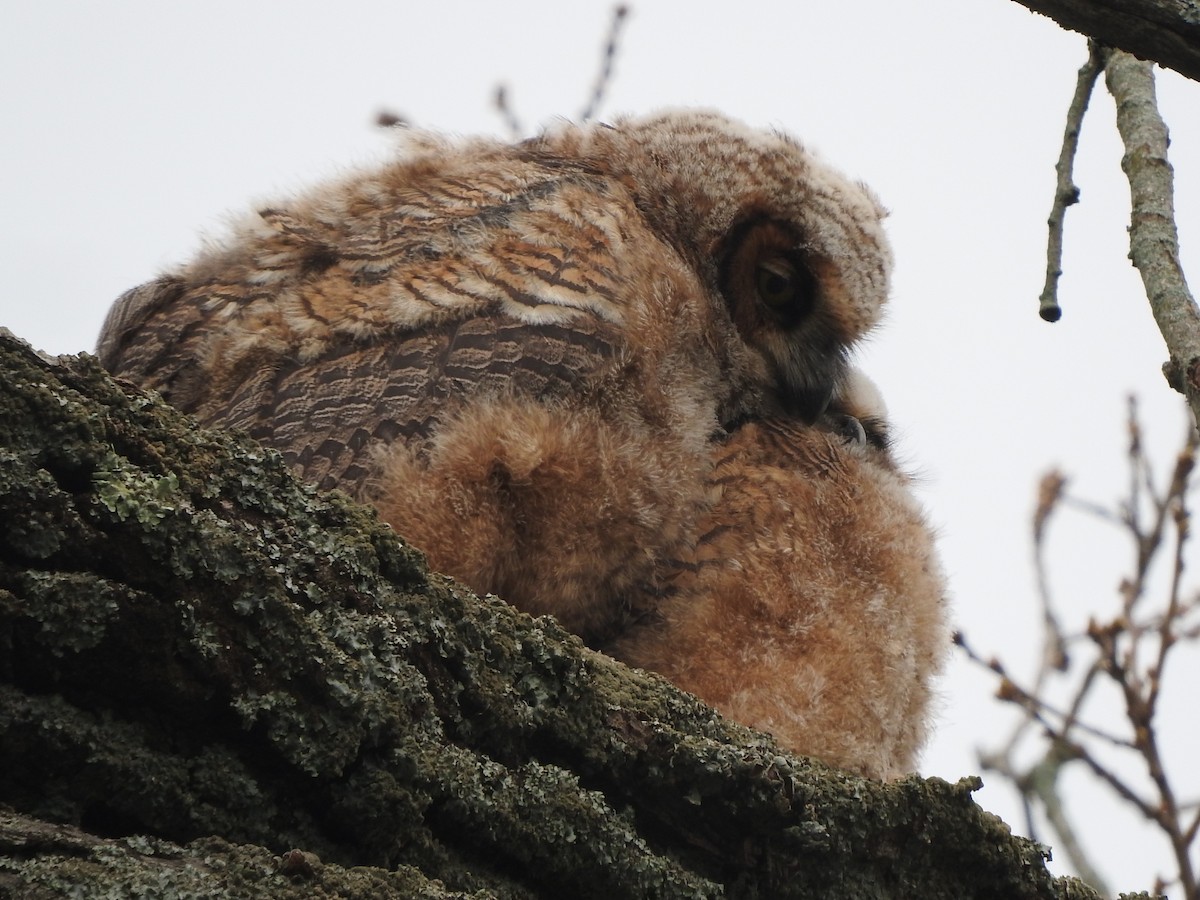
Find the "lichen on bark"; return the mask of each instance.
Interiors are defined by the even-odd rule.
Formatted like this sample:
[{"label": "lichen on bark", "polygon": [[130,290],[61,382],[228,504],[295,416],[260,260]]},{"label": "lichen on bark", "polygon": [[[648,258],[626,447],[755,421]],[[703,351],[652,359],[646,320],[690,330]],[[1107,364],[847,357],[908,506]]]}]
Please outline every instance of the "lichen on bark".
[{"label": "lichen on bark", "polygon": [[586,648],[549,618],[534,619],[426,570],[422,557],[368,509],[295,482],[278,456],[242,436],[206,431],[154,398],[111,380],[89,356],[49,362],[10,337],[0,339],[0,734],[0,895],[65,896],[76,879],[115,896],[135,883],[179,895],[295,896],[700,897],[1095,897],[1078,882],[1050,877],[1040,847],[1017,836],[971,800],[978,780],[872,782],[788,755],[768,738],[738,726],[654,676],[630,670]]}]

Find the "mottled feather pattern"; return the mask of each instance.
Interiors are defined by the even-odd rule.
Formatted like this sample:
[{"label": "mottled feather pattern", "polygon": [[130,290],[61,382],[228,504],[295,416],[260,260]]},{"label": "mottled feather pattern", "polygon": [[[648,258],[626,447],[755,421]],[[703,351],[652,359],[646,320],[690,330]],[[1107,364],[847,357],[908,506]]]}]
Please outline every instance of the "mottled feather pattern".
[{"label": "mottled feather pattern", "polygon": [[588,376],[610,364],[616,336],[604,328],[565,328],[557,324],[536,327],[493,316],[429,327],[391,341],[363,344],[345,339],[327,347],[322,357],[309,362],[291,361],[276,369],[261,369],[246,379],[219,415],[224,424],[245,429],[258,440],[282,448],[286,459],[296,465],[305,478],[324,488],[338,487],[357,494],[371,471],[371,448],[388,445],[397,439],[423,446],[453,408],[478,396],[497,397],[510,391],[515,378],[525,391],[547,402],[581,393]]},{"label": "mottled feather pattern", "polygon": [[608,124],[562,124],[517,144],[406,131],[393,160],[261,208],[190,262],[118,299],[105,324],[97,350],[105,365],[210,424],[240,428],[282,453],[304,479],[366,499],[437,568],[534,614],[552,614],[596,648],[663,673],[740,721],[772,732],[787,746],[871,775],[890,777],[912,769],[929,720],[931,685],[947,644],[942,585],[929,531],[888,448],[879,393],[849,363],[854,347],[880,321],[892,262],[877,199],[783,134],[756,131],[712,111],[675,111]]}]

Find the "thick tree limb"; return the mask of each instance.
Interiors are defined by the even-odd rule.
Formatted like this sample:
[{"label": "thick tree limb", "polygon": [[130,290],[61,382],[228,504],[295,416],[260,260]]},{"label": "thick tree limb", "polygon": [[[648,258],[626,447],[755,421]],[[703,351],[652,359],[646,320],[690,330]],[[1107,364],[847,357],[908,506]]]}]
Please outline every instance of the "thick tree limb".
[{"label": "thick tree limb", "polygon": [[0,896],[62,897],[85,883],[93,895],[300,896],[366,896],[627,897],[815,897],[1096,898],[1088,888],[1047,874],[1041,850],[972,803],[978,780],[871,782],[783,754],[770,739],[724,721],[693,698],[588,650],[549,619],[531,619],[494,598],[481,599],[435,574],[367,509],[295,483],[277,456],[242,437],[206,432],[156,400],[113,383],[88,356],[54,365],[8,337],[0,339],[0,698],[0,832]]},{"label": "thick tree limb", "polygon": [[1121,162],[1130,184],[1131,194],[1130,258],[1141,274],[1153,315],[1169,351],[1170,359],[1164,368],[1170,383],[1186,395],[1196,421],[1200,424],[1200,312],[1186,282],[1179,254],[1178,237],[1174,214],[1173,171],[1167,157],[1168,135],[1166,126],[1158,112],[1151,65],[1119,51],[1109,53],[1105,65],[1106,82],[1117,106],[1117,125],[1126,149]]},{"label": "thick tree limb", "polygon": [[1135,56],[1157,62],[1195,80],[1200,80],[1200,8],[1194,0],[1015,0],[1022,5],[1053,19],[1065,28],[1085,34],[1104,44],[1122,49]]}]

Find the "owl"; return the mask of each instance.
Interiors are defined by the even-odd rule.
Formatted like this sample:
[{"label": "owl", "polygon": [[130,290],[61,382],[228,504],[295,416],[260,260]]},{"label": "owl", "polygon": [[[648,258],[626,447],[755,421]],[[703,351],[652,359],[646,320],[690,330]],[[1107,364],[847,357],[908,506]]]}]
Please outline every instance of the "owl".
[{"label": "owl", "polygon": [[786,745],[874,775],[890,776],[912,765],[928,716],[929,685],[946,642],[940,581],[928,529],[888,451],[876,396],[848,362],[851,349],[877,322],[887,297],[891,261],[878,201],[785,135],[753,130],[715,112],[684,110],[602,124],[564,124],[518,144],[407,132],[394,160],[257,211],[191,262],[119,298],[100,333],[97,355],[113,373],[153,390],[206,425],[239,428],[281,452],[301,477],[371,503],[436,568],[535,615],[550,614],[592,646],[665,675],[743,722],[773,731]]}]

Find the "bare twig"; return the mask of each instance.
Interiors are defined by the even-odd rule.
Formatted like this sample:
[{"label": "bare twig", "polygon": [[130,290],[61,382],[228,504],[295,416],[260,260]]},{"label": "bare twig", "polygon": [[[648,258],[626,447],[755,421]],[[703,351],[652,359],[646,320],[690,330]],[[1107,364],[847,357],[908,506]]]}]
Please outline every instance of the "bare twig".
[{"label": "bare twig", "polygon": [[1038,585],[1038,595],[1041,602],[1044,629],[1043,664],[1039,669],[1039,683],[1035,684],[1034,692],[1040,692],[1040,680],[1052,670],[1064,671],[1068,664],[1065,641],[1051,602],[1043,551],[1045,528],[1051,514],[1061,500],[1067,479],[1059,472],[1052,472],[1044,476],[1039,486],[1038,503],[1034,518],[1035,567]]},{"label": "bare twig", "polygon": [[1151,693],[1149,699],[1151,709],[1156,705],[1161,686],[1161,676],[1165,668],[1169,651],[1177,643],[1179,636],[1174,630],[1174,626],[1181,621],[1186,607],[1181,598],[1184,563],[1183,549],[1190,534],[1186,490],[1187,481],[1194,468],[1197,445],[1193,431],[1189,432],[1188,439],[1183,450],[1177,458],[1169,496],[1174,498],[1172,513],[1176,531],[1174,562],[1167,611],[1158,623],[1159,647],[1158,656],[1151,670]]},{"label": "bare twig", "polygon": [[515,140],[520,139],[524,134],[524,129],[509,101],[507,86],[502,83],[496,86],[493,100],[493,104],[505,124],[511,138]]},{"label": "bare twig", "polygon": [[618,54],[621,29],[629,11],[627,5],[619,4],[614,9],[609,31],[602,58],[601,67],[594,84],[592,94],[579,116],[580,121],[586,122],[594,118],[598,112],[613,76],[613,67]]},{"label": "bare twig", "polygon": [[1066,208],[1078,202],[1080,193],[1073,180],[1073,167],[1082,122],[1095,82],[1104,66],[1106,49],[1092,41],[1088,41],[1089,57],[1079,71],[1074,95],[1069,107],[1061,152],[1055,167],[1057,175],[1055,196],[1048,222],[1049,232],[1046,279],[1040,298],[1040,316],[1047,321],[1056,321],[1063,315],[1057,296],[1057,284],[1062,272],[1063,227]]},{"label": "bare twig", "polygon": [[1058,836],[1058,845],[1063,851],[1081,878],[1103,895],[1112,896],[1107,883],[1091,862],[1076,834],[1067,813],[1058,789],[1058,778],[1067,762],[1074,758],[1073,749],[1058,741],[1052,741],[1045,757],[1028,771],[1025,787],[1041,801],[1047,820]]},{"label": "bare twig", "polygon": [[1100,763],[1082,744],[1072,743],[1070,747],[1073,752],[1072,758],[1083,762],[1096,776],[1109,785],[1113,792],[1136,808],[1146,820],[1158,823],[1155,806],[1132,789],[1124,780],[1107,767]]},{"label": "bare twig", "polygon": [[[1186,900],[1198,900],[1196,870],[1191,855],[1200,827],[1200,811],[1178,799],[1159,746],[1158,704],[1168,657],[1183,644],[1200,640],[1200,632],[1188,620],[1200,606],[1200,597],[1183,595],[1184,548],[1190,538],[1188,492],[1195,467],[1198,435],[1190,427],[1167,480],[1160,491],[1145,449],[1135,401],[1129,402],[1127,495],[1118,513],[1066,496],[1064,475],[1054,472],[1041,479],[1033,526],[1039,597],[1042,608],[1044,650],[1028,686],[1022,686],[997,659],[983,660],[960,634],[955,639],[973,662],[987,667],[1000,678],[996,696],[1022,710],[1023,715],[1008,740],[996,750],[980,753],[981,765],[1006,777],[1018,792],[1032,826],[1033,809],[1040,809],[1055,837],[1054,842],[1084,879],[1101,888],[1100,876],[1078,838],[1058,789],[1059,775],[1068,767],[1079,763],[1159,830],[1170,846],[1178,868],[1173,882]],[[1046,556],[1047,526],[1054,510],[1066,504],[1121,526],[1134,548],[1132,571],[1119,583],[1120,606],[1108,621],[1091,620],[1084,635],[1064,632],[1049,593]],[[1102,682],[1115,684],[1123,704],[1122,719],[1129,738],[1082,718],[1086,700]],[[1138,788],[1122,766],[1108,763],[1098,752],[1106,746],[1142,762],[1150,785]],[[1164,602],[1154,605],[1149,594],[1152,573],[1165,563],[1173,567]],[[1018,751],[1033,735],[1044,743],[1040,757],[1033,765],[1017,765]],[[1065,708],[1050,701],[1052,689],[1060,696],[1064,687],[1069,691]]]},{"label": "bare twig", "polygon": [[1194,841],[1200,828],[1200,810],[1197,810],[1191,822],[1184,833],[1184,838],[1189,844]]},{"label": "bare twig", "polygon": [[[629,7],[624,4],[618,4],[614,8],[602,55],[600,68],[588,101],[579,115],[579,120],[585,122],[594,118],[597,114],[612,81],[615,62],[619,54],[621,29],[629,13]],[[512,139],[517,140],[525,136],[524,128],[511,103],[507,86],[502,83],[495,90],[493,104],[503,121]]]},{"label": "bare twig", "polygon": [[1164,370],[1171,384],[1186,395],[1195,420],[1200,422],[1200,312],[1189,289],[1180,262],[1174,212],[1173,170],[1167,158],[1168,131],[1158,111],[1151,65],[1120,51],[1111,52],[1105,65],[1106,81],[1117,107],[1117,125],[1126,149],[1121,164],[1130,182],[1132,206],[1130,234],[1131,259],[1141,274],[1153,315],[1169,349],[1170,359]]},{"label": "bare twig", "polygon": [[1098,642],[1109,663],[1110,674],[1121,689],[1125,700],[1127,717],[1133,729],[1136,747],[1158,792],[1158,802],[1153,804],[1135,796],[1122,779],[1101,766],[1084,751],[1080,757],[1119,794],[1137,806],[1148,819],[1158,825],[1170,842],[1179,868],[1179,881],[1186,898],[1197,897],[1197,887],[1185,830],[1181,823],[1181,812],[1162,760],[1154,718],[1154,710],[1141,690],[1140,679],[1133,677],[1129,670],[1119,662],[1115,638],[1108,641],[1102,639]]}]

